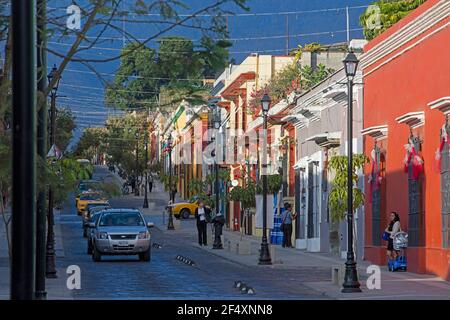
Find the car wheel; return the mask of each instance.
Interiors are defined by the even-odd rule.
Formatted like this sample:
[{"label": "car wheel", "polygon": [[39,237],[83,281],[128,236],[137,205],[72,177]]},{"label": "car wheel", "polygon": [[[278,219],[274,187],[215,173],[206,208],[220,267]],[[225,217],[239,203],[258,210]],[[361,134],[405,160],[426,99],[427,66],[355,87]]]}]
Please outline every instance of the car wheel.
[{"label": "car wheel", "polygon": [[149,247],[148,251],[144,252],[145,253],[140,253],[139,256],[140,261],[149,262],[151,259],[151,250]]},{"label": "car wheel", "polygon": [[94,262],[98,262],[101,261],[101,254],[98,249],[94,245],[92,249],[92,258]]},{"label": "car wheel", "polygon": [[90,241],[87,241],[87,254],[92,254],[92,245]]},{"label": "car wheel", "polygon": [[190,217],[190,213],[191,214],[189,209],[183,209],[180,213],[181,219],[187,219]]}]

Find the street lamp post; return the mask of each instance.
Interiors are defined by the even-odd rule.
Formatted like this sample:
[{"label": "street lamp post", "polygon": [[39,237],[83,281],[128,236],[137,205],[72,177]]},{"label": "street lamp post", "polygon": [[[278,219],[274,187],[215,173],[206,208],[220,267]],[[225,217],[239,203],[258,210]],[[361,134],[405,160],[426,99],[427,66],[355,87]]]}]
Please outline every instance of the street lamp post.
[{"label": "street lamp post", "polygon": [[145,168],[144,166],[145,174],[145,184],[144,199],[143,208],[148,208],[148,194],[147,192],[148,176],[147,168],[148,164],[148,134],[146,130],[145,135],[144,141],[145,147]]},{"label": "street lamp post", "polygon": [[172,145],[171,134],[169,134],[168,138],[167,145],[169,156],[169,198],[170,202],[169,207],[169,218],[168,223],[167,230],[174,230],[173,217],[172,210],[172,206],[174,202],[174,196],[172,182]]},{"label": "street lamp post", "polygon": [[36,173],[35,162],[36,142],[35,138],[36,86],[36,70],[35,66],[36,58],[36,45],[34,36],[36,32],[35,21],[35,1],[11,1],[12,28],[14,32],[12,39],[12,46],[14,50],[14,58],[12,62],[12,115],[12,144],[13,148],[12,163],[12,252],[10,272],[11,276],[10,287],[10,298],[16,300],[31,300],[34,294],[35,274],[34,266],[35,252],[35,209]]},{"label": "street lamp post", "polygon": [[[53,209],[54,205],[54,197],[52,188],[50,186],[48,193],[48,201],[47,232],[46,260],[46,278],[57,278],[56,263],[55,245],[54,222],[54,213]],[[51,101],[50,114],[50,144],[53,149],[56,141],[56,100],[60,77],[56,74],[57,68],[55,64],[47,77],[50,84],[55,76],[58,77],[53,86],[50,92]]]},{"label": "street lamp post", "polygon": [[219,145],[218,141],[219,133],[219,129],[221,125],[221,121],[220,116],[218,109],[216,109],[216,114],[214,118],[214,122],[215,134],[214,132],[215,140],[215,158],[214,162],[215,176],[215,207],[216,211],[215,220],[215,240],[213,245],[213,249],[224,249],[221,241],[221,237],[224,219],[221,215],[220,210],[219,174],[218,155],[218,151]]},{"label": "street lamp post", "polygon": [[267,238],[267,195],[268,191],[267,182],[267,119],[271,101],[270,97],[265,93],[261,101],[263,117],[263,132],[264,136],[262,160],[262,177],[263,191],[262,198],[263,206],[262,204],[263,216],[263,232],[260,252],[259,263],[261,265],[272,265]]},{"label": "street lamp post", "polygon": [[[36,270],[35,293],[35,299],[40,300],[46,299],[45,283],[46,271],[46,223],[47,217],[46,190],[44,188],[38,191],[36,228]],[[46,69],[47,71],[47,55],[44,50],[47,46],[47,36],[45,32],[46,28],[46,10],[47,0],[37,0],[36,4],[37,8],[36,22],[37,28],[37,87],[38,91],[45,92],[47,88]],[[47,152],[47,115],[48,111],[47,102],[42,103],[38,112],[37,141],[37,152],[43,162],[46,160]]]},{"label": "street lamp post", "polygon": [[347,202],[347,241],[348,239],[347,248],[347,259],[345,263],[345,275],[342,292],[344,293],[361,292],[360,285],[358,280],[356,262],[354,257],[353,244],[353,164],[352,166],[353,158],[353,110],[353,80],[356,74],[357,67],[359,62],[356,56],[353,52],[349,52],[343,61],[347,78],[348,95],[347,140],[348,164],[347,173],[348,177]]},{"label": "street lamp post", "polygon": [[138,181],[139,161],[138,157],[139,147],[139,133],[137,132],[135,133],[136,143],[136,147],[135,166],[135,177],[136,181],[135,188],[135,196],[139,196],[139,192]]}]

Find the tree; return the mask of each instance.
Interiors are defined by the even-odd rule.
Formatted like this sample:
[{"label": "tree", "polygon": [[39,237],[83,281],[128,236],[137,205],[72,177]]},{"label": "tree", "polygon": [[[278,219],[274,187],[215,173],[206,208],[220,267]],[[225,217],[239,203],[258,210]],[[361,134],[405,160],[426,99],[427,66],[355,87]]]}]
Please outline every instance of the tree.
[{"label": "tree", "polygon": [[58,110],[56,118],[56,134],[55,136],[56,144],[60,150],[65,151],[69,143],[73,137],[73,131],[76,127],[75,122],[75,118],[71,110],[62,108]]},{"label": "tree", "polygon": [[[330,161],[329,166],[330,170],[334,171],[335,175],[333,180],[328,202],[329,202],[331,217],[335,221],[341,221],[344,219],[348,209],[347,204],[347,193],[348,179],[347,175],[348,161],[348,156],[333,156]],[[357,171],[363,168],[366,163],[370,163],[367,156],[363,154],[355,154],[353,157],[352,169],[353,175],[352,179],[353,181],[353,185],[357,185],[359,181]],[[354,186],[353,191],[353,205],[354,211],[364,203],[364,194],[362,190]]]},{"label": "tree", "polygon": [[412,11],[425,2],[427,0],[381,0],[373,3],[360,17],[360,23],[363,28],[363,32],[367,40],[371,40],[383,32],[402,19]]},{"label": "tree", "polygon": [[[215,208],[216,195],[213,191],[213,187],[215,183],[215,172],[207,175],[204,179],[193,179],[188,183],[189,189],[193,195],[190,200],[198,199],[202,199],[206,205],[210,206],[211,208]],[[219,179],[219,183],[227,185],[227,184],[230,179],[230,169],[219,169],[218,173]],[[227,201],[229,200],[224,194],[220,194],[220,201]]]},{"label": "tree", "polygon": [[276,103],[285,98],[292,92],[296,91],[299,93],[307,91],[325,79],[333,73],[335,69],[329,68],[320,63],[314,70],[311,66],[298,67],[296,63],[287,66],[280,70],[264,87],[257,91],[251,93],[251,98],[249,102],[249,109],[246,111],[253,114],[260,109],[260,102],[264,94],[267,93],[272,99],[273,103]]},{"label": "tree", "polygon": [[231,44],[224,40],[214,41],[206,37],[202,38],[200,45],[194,46],[193,41],[187,38],[171,36],[160,38],[158,50],[143,47],[138,43],[130,43],[122,51],[123,55],[119,69],[112,83],[107,86],[105,97],[108,106],[115,107],[126,110],[154,109],[158,106],[164,109],[169,109],[176,106],[183,100],[195,105],[203,103],[209,94],[209,89],[203,85],[203,78],[213,77],[216,72],[226,66],[228,58],[228,48]]}]

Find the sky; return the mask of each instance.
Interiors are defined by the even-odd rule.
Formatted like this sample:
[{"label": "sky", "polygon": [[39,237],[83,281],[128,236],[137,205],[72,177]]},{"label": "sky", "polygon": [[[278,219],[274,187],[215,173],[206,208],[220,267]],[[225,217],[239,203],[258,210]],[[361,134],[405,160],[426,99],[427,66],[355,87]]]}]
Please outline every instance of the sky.
[{"label": "sky", "polygon": [[[328,44],[347,41],[347,30],[346,7],[348,7],[350,32],[350,39],[363,38],[362,29],[359,23],[359,15],[375,0],[248,0],[246,5],[251,9],[247,11],[230,5],[226,8],[236,14],[228,17],[228,30],[231,42],[230,56],[238,63],[251,53],[282,55],[298,46],[313,42]],[[84,128],[103,124],[108,115],[115,113],[114,109],[105,107],[103,101],[103,84],[97,75],[82,64],[73,62],[69,64],[63,74],[58,93],[58,106],[70,108],[76,117],[77,127],[72,145],[76,142]],[[102,36],[106,38],[94,48],[85,51],[81,56],[89,58],[103,58],[117,55],[125,42],[118,32],[110,31]],[[144,39],[154,34],[161,26],[154,26],[147,24],[134,24],[123,22],[119,22],[128,33],[137,38]],[[93,63],[95,71],[101,73],[105,80],[112,81],[119,62]],[[62,53],[67,51],[68,45],[74,40],[71,36],[62,38],[54,36],[49,41],[49,47]],[[48,9],[61,15],[65,14],[65,8],[72,3],[67,0],[49,0]],[[184,28],[176,28],[163,35],[177,35],[199,40],[199,33],[195,30]],[[183,14],[187,14],[213,0],[184,0],[190,7],[180,11]],[[48,66],[49,70],[54,63],[59,63],[60,59],[49,53]],[[155,46],[157,42],[153,41],[148,45]],[[97,30],[92,30],[91,35],[95,35]],[[124,0],[125,4],[134,0]]]}]

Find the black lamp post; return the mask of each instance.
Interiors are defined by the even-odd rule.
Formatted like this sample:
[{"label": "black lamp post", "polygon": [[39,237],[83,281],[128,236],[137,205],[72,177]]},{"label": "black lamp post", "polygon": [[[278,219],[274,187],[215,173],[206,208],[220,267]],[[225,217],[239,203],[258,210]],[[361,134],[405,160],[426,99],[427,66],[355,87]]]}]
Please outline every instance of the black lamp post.
[{"label": "black lamp post", "polygon": [[262,198],[263,206],[262,204],[263,216],[263,231],[261,247],[260,251],[259,264],[262,265],[272,265],[269,249],[267,238],[267,195],[268,191],[267,182],[267,119],[271,101],[270,97],[265,93],[261,101],[263,117],[263,132],[264,136],[262,160],[262,177],[263,191]]},{"label": "black lamp post", "polygon": [[11,1],[12,30],[14,28],[14,35],[12,39],[12,47],[14,47],[14,58],[12,62],[12,110],[13,114],[12,121],[12,144],[13,148],[12,165],[13,178],[12,185],[12,255],[10,272],[11,276],[10,287],[10,297],[14,300],[29,300],[33,299],[35,276],[34,268],[35,250],[35,214],[36,208],[35,204],[36,178],[35,156],[36,148],[35,122],[36,102],[36,43],[34,38],[36,33],[35,12],[35,1]]},{"label": "black lamp post", "polygon": [[353,164],[352,166],[353,140],[353,80],[356,74],[357,67],[359,62],[356,56],[353,52],[349,52],[343,61],[347,78],[348,96],[348,112],[347,133],[348,171],[347,208],[348,206],[347,215],[347,235],[348,239],[347,250],[347,259],[345,265],[345,275],[342,292],[344,293],[361,292],[360,285],[358,280],[356,262],[354,257],[353,244]]},{"label": "black lamp post", "polygon": [[145,169],[144,167],[145,173],[145,186],[144,199],[143,208],[148,208],[148,195],[147,191],[148,177],[147,169],[148,165],[148,134],[147,129],[146,129],[144,141],[145,147]]},{"label": "black lamp post", "polygon": [[220,206],[219,175],[218,154],[219,142],[218,144],[219,130],[221,125],[220,112],[216,104],[216,113],[214,118],[215,140],[215,160],[214,164],[215,174],[215,207],[216,211],[215,220],[215,240],[213,245],[213,249],[224,249],[221,241],[221,237],[224,220],[220,213]]},{"label": "black lamp post", "polygon": [[169,219],[168,223],[167,230],[174,230],[173,217],[172,210],[172,206],[174,202],[174,195],[172,183],[172,143],[171,134],[169,134],[167,143],[167,147],[169,155],[169,197],[170,201],[169,208]]},{"label": "black lamp post", "polygon": [[[54,205],[54,199],[53,192],[51,188],[49,188],[48,197],[48,201],[49,203],[48,208],[47,225],[48,223],[47,232],[46,259],[46,278],[57,278],[56,263],[55,245],[54,222],[54,213],[53,209]],[[50,144],[53,149],[56,141],[56,102],[57,92],[59,85],[60,78],[57,74],[57,68],[55,64],[47,77],[50,85],[54,81],[53,88],[52,86],[50,93],[51,100],[50,117]],[[55,82],[54,79],[55,77],[57,77]]]},{"label": "black lamp post", "polygon": [[136,143],[136,147],[135,164],[135,177],[136,181],[135,188],[135,196],[139,196],[138,180],[139,162],[138,154],[139,150],[139,134],[137,131],[135,134]]}]

